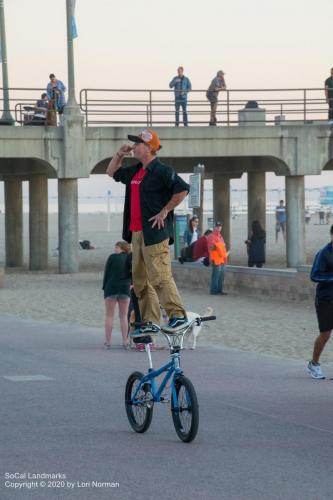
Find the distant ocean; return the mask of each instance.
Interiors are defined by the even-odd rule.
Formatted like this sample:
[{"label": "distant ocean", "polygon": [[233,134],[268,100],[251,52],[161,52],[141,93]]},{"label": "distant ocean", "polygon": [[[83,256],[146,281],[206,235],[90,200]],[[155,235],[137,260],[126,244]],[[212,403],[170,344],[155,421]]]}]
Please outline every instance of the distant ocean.
[{"label": "distant ocean", "polygon": [[[84,214],[105,214],[108,210],[108,201],[107,196],[97,196],[93,197],[79,197],[79,213]],[[233,213],[247,213],[247,190],[232,190],[231,195],[231,205]],[[271,189],[266,191],[266,197],[267,213],[274,213],[275,208],[278,204],[280,199],[285,200],[285,193],[283,189]],[[305,189],[305,205],[313,212],[319,208],[320,204],[320,189]],[[111,196],[109,201],[111,213],[119,213],[123,212],[124,196]],[[212,212],[213,208],[212,197],[212,189],[204,191],[204,208],[206,212]],[[49,198],[49,213],[58,213],[58,204],[57,197],[53,196]],[[178,212],[191,212],[192,209],[188,208],[188,198],[186,198],[182,204],[177,209]],[[29,198],[24,196],[23,199],[23,209],[24,213],[29,213]],[[4,213],[4,203],[0,201],[0,211]]]}]

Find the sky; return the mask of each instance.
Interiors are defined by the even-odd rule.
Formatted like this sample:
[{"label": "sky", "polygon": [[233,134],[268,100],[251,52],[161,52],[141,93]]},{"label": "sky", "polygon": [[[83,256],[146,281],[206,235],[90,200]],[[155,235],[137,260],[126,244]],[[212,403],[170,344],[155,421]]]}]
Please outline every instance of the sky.
[{"label": "sky", "polygon": [[[165,89],[179,65],[183,65],[195,89],[206,89],[218,69],[225,70],[227,84],[230,89],[249,88],[265,88],[322,87],[333,65],[332,34],[333,0],[251,0],[211,0],[207,2],[196,0],[116,0],[76,0],[76,15],[78,38],[74,41],[77,97],[80,88],[146,88]],[[4,0],[6,25],[9,83],[10,87],[45,87],[51,72],[66,83],[67,73],[65,0]],[[90,183],[81,183],[80,191],[105,189],[105,179],[95,176]],[[306,178],[306,185],[333,184],[333,173],[327,172],[320,177]],[[279,186],[283,180],[268,176],[268,185]],[[242,181],[234,181],[234,185],[242,185]]]}]

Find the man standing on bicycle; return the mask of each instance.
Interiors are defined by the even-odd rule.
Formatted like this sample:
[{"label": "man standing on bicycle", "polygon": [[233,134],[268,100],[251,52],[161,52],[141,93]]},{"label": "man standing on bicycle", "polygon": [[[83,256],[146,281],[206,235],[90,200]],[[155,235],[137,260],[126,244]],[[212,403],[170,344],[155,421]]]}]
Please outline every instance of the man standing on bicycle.
[{"label": "man standing on bicycle", "polygon": [[[172,275],[169,245],[173,243],[173,211],[183,200],[189,192],[189,186],[172,168],[160,162],[156,155],[161,146],[157,133],[151,130],[144,130],[137,136],[129,135],[128,139],[135,145],[123,145],[113,157],[105,172],[117,182],[121,182],[126,185],[123,225],[123,239],[128,242],[132,242],[133,252],[132,270],[134,291],[138,298],[143,322],[160,323],[160,305],[165,309],[170,319],[167,328],[170,332],[179,331],[187,322],[186,313]],[[139,161],[136,165],[121,169],[124,157],[129,155],[133,150],[133,156]]]}]

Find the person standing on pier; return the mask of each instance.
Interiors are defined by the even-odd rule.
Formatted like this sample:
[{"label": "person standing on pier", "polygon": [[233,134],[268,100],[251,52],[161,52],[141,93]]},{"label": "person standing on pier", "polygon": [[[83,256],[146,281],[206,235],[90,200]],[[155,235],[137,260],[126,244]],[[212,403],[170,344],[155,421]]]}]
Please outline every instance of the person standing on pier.
[{"label": "person standing on pier", "polygon": [[49,102],[53,102],[54,108],[58,113],[59,115],[63,114],[64,107],[66,103],[65,94],[66,88],[62,81],[58,80],[52,72],[49,76],[50,81],[47,85],[47,95]]},{"label": "person standing on pier", "polygon": [[217,112],[218,99],[219,91],[226,90],[226,85],[224,77],[224,73],[221,69],[217,73],[216,77],[212,80],[210,85],[206,93],[206,96],[210,104],[211,109],[209,126],[216,126],[217,120],[216,114]]},{"label": "person standing on pier", "polygon": [[170,89],[174,88],[175,98],[175,125],[179,127],[179,117],[180,107],[182,108],[183,114],[183,122],[184,126],[188,126],[187,103],[188,92],[190,92],[192,88],[189,78],[184,75],[184,69],[181,65],[177,70],[178,75],[173,78],[169,85]]},{"label": "person standing on pier", "polygon": [[325,90],[326,102],[328,103],[329,107],[328,117],[329,121],[333,124],[333,68],[330,69],[331,76],[325,80]]}]

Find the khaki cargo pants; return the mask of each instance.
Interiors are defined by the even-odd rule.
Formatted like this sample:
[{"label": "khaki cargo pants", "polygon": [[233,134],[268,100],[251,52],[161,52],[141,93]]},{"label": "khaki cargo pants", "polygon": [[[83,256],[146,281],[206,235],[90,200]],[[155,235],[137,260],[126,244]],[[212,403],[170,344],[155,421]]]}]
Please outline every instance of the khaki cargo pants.
[{"label": "khaki cargo pants", "polygon": [[185,317],[186,313],[182,304],[180,296],[172,275],[171,264],[168,239],[153,245],[145,246],[142,231],[132,232],[133,259],[132,264],[133,284],[135,293],[138,298],[142,322],[151,321],[160,325],[160,305],[165,309],[169,317]]}]

